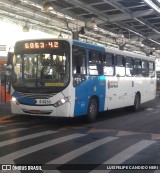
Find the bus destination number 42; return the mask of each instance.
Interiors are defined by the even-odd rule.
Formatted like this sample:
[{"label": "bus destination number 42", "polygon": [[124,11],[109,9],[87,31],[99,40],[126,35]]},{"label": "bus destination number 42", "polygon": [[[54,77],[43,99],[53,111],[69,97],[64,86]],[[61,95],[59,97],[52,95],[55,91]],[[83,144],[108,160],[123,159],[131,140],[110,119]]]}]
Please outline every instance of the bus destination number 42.
[{"label": "bus destination number 42", "polygon": [[42,41],[38,42],[25,42],[24,44],[24,48],[27,49],[38,49],[53,48],[59,48],[59,42],[55,41],[51,41],[45,42]]}]

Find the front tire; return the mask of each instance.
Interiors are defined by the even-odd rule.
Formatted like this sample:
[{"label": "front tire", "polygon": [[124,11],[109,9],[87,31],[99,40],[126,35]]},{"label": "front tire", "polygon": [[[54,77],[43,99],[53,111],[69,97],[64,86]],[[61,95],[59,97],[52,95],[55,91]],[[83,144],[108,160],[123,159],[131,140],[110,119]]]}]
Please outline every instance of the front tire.
[{"label": "front tire", "polygon": [[88,109],[88,113],[87,118],[88,122],[94,122],[96,120],[98,112],[98,102],[96,98],[91,98],[89,102]]}]

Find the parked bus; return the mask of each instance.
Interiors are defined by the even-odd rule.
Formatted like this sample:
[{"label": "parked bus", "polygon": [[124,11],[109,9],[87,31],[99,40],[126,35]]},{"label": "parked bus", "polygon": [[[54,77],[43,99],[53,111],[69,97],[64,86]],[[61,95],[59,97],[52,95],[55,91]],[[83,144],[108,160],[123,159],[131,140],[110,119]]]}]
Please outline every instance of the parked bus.
[{"label": "parked bus", "polygon": [[12,94],[11,109],[13,114],[24,114],[44,116],[63,117],[70,117],[85,116],[91,122],[96,119],[98,112],[129,106],[135,111],[139,110],[140,104],[151,100],[156,97],[156,85],[155,62],[155,57],[145,56],[128,52],[82,42],[77,40],[57,39],[38,39],[36,40],[28,40],[18,41],[15,45],[14,54],[12,64]]}]

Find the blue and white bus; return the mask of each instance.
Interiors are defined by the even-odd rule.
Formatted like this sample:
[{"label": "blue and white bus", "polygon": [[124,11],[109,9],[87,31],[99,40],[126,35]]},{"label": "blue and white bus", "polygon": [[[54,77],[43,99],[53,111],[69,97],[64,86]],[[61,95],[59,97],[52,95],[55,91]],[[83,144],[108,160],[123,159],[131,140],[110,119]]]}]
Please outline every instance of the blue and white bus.
[{"label": "blue and white bus", "polygon": [[128,52],[82,42],[77,40],[59,39],[39,39],[35,40],[24,40],[16,42],[12,64],[12,94],[11,109],[13,114],[23,114],[43,116],[62,117],[70,117],[85,116],[89,121],[93,121],[96,119],[98,112],[124,107],[131,106],[136,112],[139,108],[141,103],[146,102],[155,98],[156,92],[155,57],[145,56]]}]

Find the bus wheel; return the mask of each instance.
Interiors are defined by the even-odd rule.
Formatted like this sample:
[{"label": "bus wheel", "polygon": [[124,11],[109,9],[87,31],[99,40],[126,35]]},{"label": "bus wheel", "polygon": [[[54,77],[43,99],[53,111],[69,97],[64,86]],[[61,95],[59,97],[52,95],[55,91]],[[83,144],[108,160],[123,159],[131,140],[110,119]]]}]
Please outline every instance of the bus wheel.
[{"label": "bus wheel", "polygon": [[88,122],[92,122],[96,120],[98,112],[98,102],[96,98],[91,98],[88,106],[88,114],[87,118]]},{"label": "bus wheel", "polygon": [[140,95],[137,93],[135,96],[134,104],[133,109],[133,111],[137,112],[140,108]]}]

